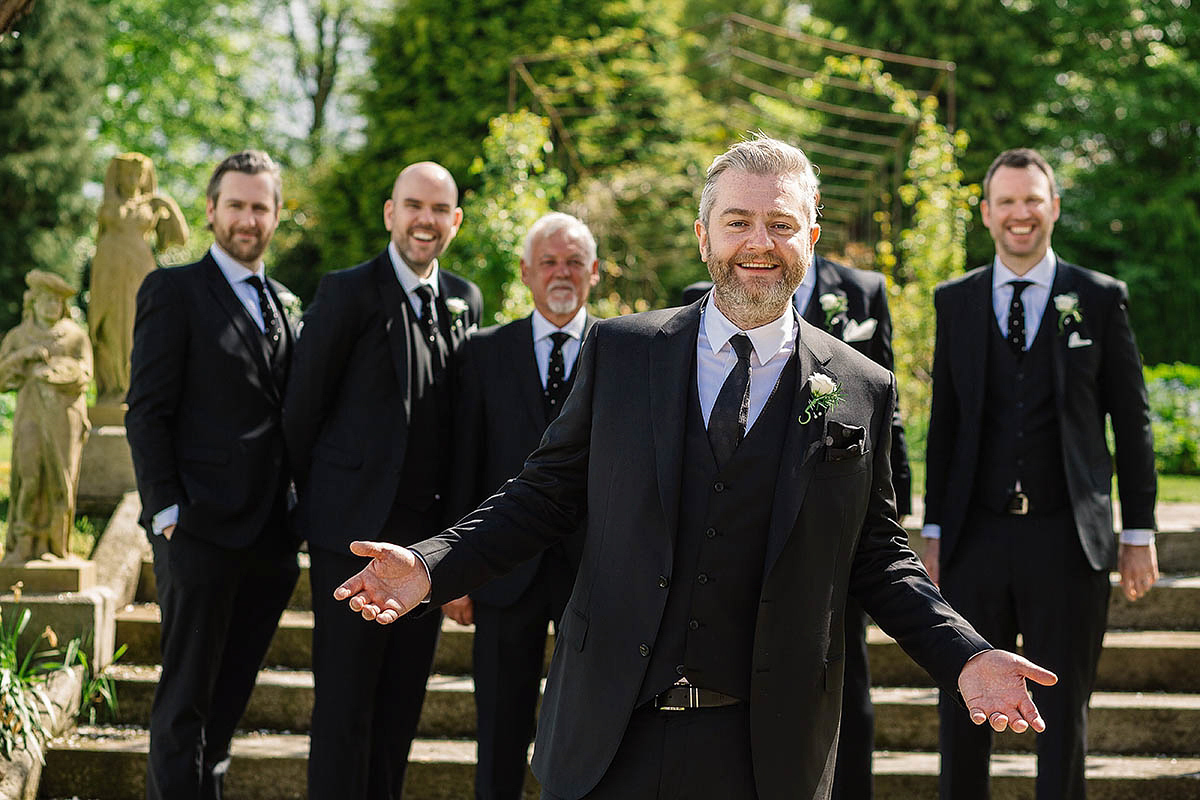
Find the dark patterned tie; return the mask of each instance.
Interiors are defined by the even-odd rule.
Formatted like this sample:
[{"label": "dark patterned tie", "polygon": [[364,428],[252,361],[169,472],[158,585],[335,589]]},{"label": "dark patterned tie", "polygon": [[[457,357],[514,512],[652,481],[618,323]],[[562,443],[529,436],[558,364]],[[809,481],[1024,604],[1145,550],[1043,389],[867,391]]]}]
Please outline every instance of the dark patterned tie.
[{"label": "dark patterned tie", "polygon": [[272,355],[278,350],[283,339],[283,331],[282,324],[269,298],[262,280],[258,275],[252,275],[245,281],[256,289],[263,321],[264,333],[269,345]]},{"label": "dark patterned tie", "polygon": [[563,346],[571,337],[566,332],[557,331],[549,335],[553,342],[553,346],[549,356],[546,382],[543,394],[545,414],[547,422],[553,421],[561,410],[562,405],[568,395],[570,387],[566,379],[563,352]]},{"label": "dark patterned tie", "polygon": [[446,361],[445,352],[437,323],[433,291],[431,287],[426,284],[419,284],[413,291],[421,299],[421,305],[419,323],[433,361],[435,374],[439,373],[444,370]]},{"label": "dark patterned tie", "polygon": [[1008,330],[1007,340],[1014,353],[1019,357],[1025,352],[1026,336],[1025,311],[1021,295],[1028,286],[1032,285],[1031,281],[1016,280],[1008,282],[1013,288],[1013,294],[1009,309]]},{"label": "dark patterned tie", "polygon": [[745,434],[749,414],[750,398],[750,356],[753,350],[752,342],[746,334],[738,332],[729,341],[737,356],[737,361],[720,390],[711,413],[708,428],[708,436],[718,468],[722,468],[732,456]]}]

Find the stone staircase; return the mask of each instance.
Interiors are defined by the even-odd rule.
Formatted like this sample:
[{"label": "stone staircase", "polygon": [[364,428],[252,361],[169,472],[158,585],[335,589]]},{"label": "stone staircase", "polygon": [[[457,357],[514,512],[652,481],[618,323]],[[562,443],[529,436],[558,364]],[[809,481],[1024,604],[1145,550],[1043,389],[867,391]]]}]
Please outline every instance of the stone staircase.
[{"label": "stone staircase", "polygon": [[[1114,586],[1110,623],[1092,705],[1088,769],[1091,799],[1200,799],[1200,511],[1196,508],[1159,537],[1160,561],[1168,576],[1142,602],[1127,603]],[[118,682],[120,724],[108,727],[83,727],[49,746],[39,797],[115,800],[143,798],[148,714],[158,676],[158,610],[154,603],[153,574],[148,563],[143,566],[137,601],[117,615],[116,641],[128,643],[128,652],[113,670]],[[234,757],[226,789],[232,800],[281,800],[305,797],[307,730],[312,703],[311,634],[307,574],[303,575],[280,625],[234,746]],[[935,798],[938,771],[936,695],[927,676],[880,629],[868,633],[877,718],[876,787],[879,798]],[[444,800],[473,797],[474,711],[470,673],[472,629],[445,622],[409,770],[406,796],[416,800]],[[999,800],[1033,797],[1033,736],[999,735],[993,765],[993,796]],[[531,779],[527,797],[538,796]]]}]

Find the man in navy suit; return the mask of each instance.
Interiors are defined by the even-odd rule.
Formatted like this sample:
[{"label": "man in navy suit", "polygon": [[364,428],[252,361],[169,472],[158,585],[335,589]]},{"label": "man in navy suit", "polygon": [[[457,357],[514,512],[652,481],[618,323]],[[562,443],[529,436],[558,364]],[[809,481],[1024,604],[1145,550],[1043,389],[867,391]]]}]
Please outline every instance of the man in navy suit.
[{"label": "man in navy suit", "polygon": [[408,754],[420,714],[442,615],[434,613],[388,631],[349,617],[331,598],[333,590],[359,562],[347,552],[349,542],[364,535],[404,545],[435,533],[447,521],[446,495],[450,482],[456,358],[467,334],[481,317],[481,295],[476,285],[443,269],[438,260],[462,224],[457,187],[450,173],[438,164],[423,161],[402,169],[383,208],[383,220],[391,238],[385,250],[364,264],[324,275],[304,319],[284,410],[284,430],[298,490],[296,524],[309,544],[314,617],[313,664],[315,691],[309,762],[309,797],[313,800],[393,800],[401,796]]},{"label": "man in navy suit", "polygon": [[[585,223],[569,214],[554,212],[539,218],[526,234],[519,272],[533,299],[534,311],[526,318],[474,332],[463,349],[456,395],[455,460],[452,506],[458,516],[468,513],[512,476],[519,473],[527,456],[536,449],[548,424],[557,416],[573,382],[577,356],[594,319],[585,308],[589,292],[599,277],[595,240]],[[529,744],[532,739],[549,621],[558,626],[575,578],[583,534],[582,530],[443,609],[463,624],[474,622],[474,676],[478,739],[476,798],[491,800],[521,798]]]},{"label": "man in navy suit", "polygon": [[150,535],[162,622],[162,669],[151,713],[147,798],[176,800],[221,797],[233,731],[244,710],[274,630],[297,579],[296,545],[285,526],[289,485],[280,415],[294,337],[278,296],[283,287],[265,277],[263,255],[278,224],[282,187],[278,168],[266,153],[245,150],[222,161],[208,184],[206,212],[214,243],[204,258],[194,264],[150,272],[138,292],[126,425],[142,504],[142,522]]},{"label": "man in navy suit", "polygon": [[[981,213],[997,249],[993,262],[939,287],[935,294],[937,325],[927,457],[925,520],[925,563],[947,599],[994,645],[1012,648],[1020,633],[1026,655],[1056,672],[1061,680],[1053,689],[1033,688],[1049,730],[1038,739],[1037,796],[1043,800],[1080,800],[1085,797],[1084,769],[1087,711],[1106,625],[1110,568],[1118,566],[1125,594],[1133,601],[1145,594],[1159,576],[1154,542],[1156,483],[1152,435],[1140,355],[1129,323],[1127,287],[1121,281],[1062,261],[1049,245],[1061,203],[1051,167],[1035,150],[1016,149],[998,155],[986,174]],[[941,704],[942,798],[987,798],[991,734],[965,721],[952,698],[944,693]],[[1112,421],[1123,522],[1119,548],[1113,531],[1111,496],[1113,461],[1106,441],[1105,418]]]}]

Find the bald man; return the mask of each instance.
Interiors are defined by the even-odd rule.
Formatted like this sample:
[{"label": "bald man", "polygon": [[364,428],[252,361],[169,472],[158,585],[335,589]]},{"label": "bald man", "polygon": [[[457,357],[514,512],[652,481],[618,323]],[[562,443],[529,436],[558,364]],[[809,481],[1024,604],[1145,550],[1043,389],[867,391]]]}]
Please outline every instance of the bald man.
[{"label": "bald man", "polygon": [[457,187],[449,172],[433,162],[408,165],[398,176],[382,213],[391,241],[374,260],[324,276],[304,320],[285,403],[284,428],[299,495],[295,521],[309,543],[314,619],[313,660],[315,691],[309,763],[309,797],[313,800],[393,800],[401,797],[408,751],[415,733],[442,616],[433,612],[389,630],[350,616],[331,599],[334,588],[362,565],[347,549],[352,539],[375,538],[406,545],[437,532],[446,522],[445,498],[452,451],[450,401],[454,391],[454,361],[460,347],[481,316],[482,297],[477,286],[440,268],[438,259],[458,231],[462,219]]}]

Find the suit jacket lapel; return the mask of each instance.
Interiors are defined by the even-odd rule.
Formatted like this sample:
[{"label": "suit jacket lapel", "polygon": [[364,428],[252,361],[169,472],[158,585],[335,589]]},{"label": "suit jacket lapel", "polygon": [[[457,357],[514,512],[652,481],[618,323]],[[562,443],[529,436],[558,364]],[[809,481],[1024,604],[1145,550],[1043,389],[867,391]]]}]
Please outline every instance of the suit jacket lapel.
[{"label": "suit jacket lapel", "polygon": [[797,310],[804,319],[824,331],[824,314],[819,299],[822,294],[831,290],[832,284],[837,282],[837,276],[827,265],[822,257],[814,255],[812,267],[814,271],[814,284],[806,308]]},{"label": "suit jacket lapel", "polygon": [[214,297],[227,314],[242,339],[251,358],[257,367],[261,382],[273,399],[280,400],[279,387],[276,385],[271,371],[269,349],[265,338],[225,277],[211,255],[205,255],[206,275],[209,288]]},{"label": "suit jacket lapel", "polygon": [[1047,333],[1053,334],[1053,343],[1051,347],[1056,409],[1060,419],[1064,419],[1068,408],[1066,386],[1066,366],[1068,337],[1058,334],[1056,312],[1053,298],[1058,295],[1073,292],[1076,288],[1075,276],[1070,265],[1057,260],[1055,275],[1047,302],[1047,307],[1043,313],[1041,326],[1054,325],[1055,329]]},{"label": "suit jacket lapel", "polygon": [[974,285],[969,287],[965,303],[958,309],[963,324],[954,328],[962,332],[952,344],[955,355],[952,366],[956,373],[955,384],[960,391],[968,394],[967,406],[970,411],[970,424],[977,436],[982,415],[987,364],[988,341],[992,331],[997,325],[992,299],[993,268],[989,267],[978,275]]},{"label": "suit jacket lapel", "polygon": [[669,534],[673,536],[677,524],[681,486],[683,445],[685,436],[686,405],[689,394],[687,382],[694,379],[692,367],[694,362],[700,318],[700,305],[694,304],[680,310],[662,326],[651,343],[648,367],[649,373],[650,427],[653,439],[660,499]]},{"label": "suit jacket lapel", "polygon": [[445,276],[445,272],[440,269],[438,278],[439,290],[436,300],[436,304],[441,331],[450,353],[456,352],[468,335],[468,321],[466,313],[460,314],[450,314],[446,302],[449,297],[456,297]]},{"label": "suit jacket lapel", "polygon": [[776,482],[775,500],[768,532],[767,552],[764,567],[764,577],[768,574],[793,530],[812,475],[815,454],[820,450],[824,424],[824,414],[805,424],[798,422],[811,396],[808,380],[810,375],[818,370],[837,380],[837,376],[828,367],[832,354],[824,340],[802,320],[800,337],[797,348],[797,367],[792,394],[792,411],[785,434],[783,450]]},{"label": "suit jacket lapel", "polygon": [[535,430],[543,430],[546,424],[542,390],[543,386],[536,359],[533,335],[532,316],[515,321],[512,354],[514,368],[511,373],[518,383],[518,392],[522,399],[522,404],[529,416],[531,426]]},{"label": "suit jacket lapel", "polygon": [[387,337],[398,384],[401,388],[404,421],[411,415],[411,398],[409,374],[410,345],[409,314],[411,308],[399,282],[386,251],[375,260],[375,275],[383,305]]}]

